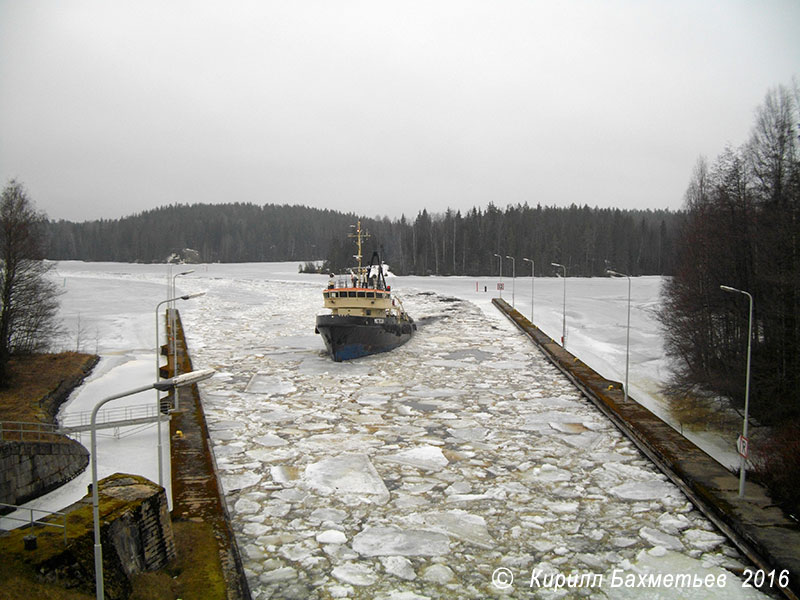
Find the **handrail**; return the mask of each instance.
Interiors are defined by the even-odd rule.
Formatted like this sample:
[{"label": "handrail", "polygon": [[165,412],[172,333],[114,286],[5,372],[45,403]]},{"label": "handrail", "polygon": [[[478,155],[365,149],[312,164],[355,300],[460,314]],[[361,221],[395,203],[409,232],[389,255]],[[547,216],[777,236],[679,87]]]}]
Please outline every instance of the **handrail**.
[{"label": "handrail", "polygon": [[42,441],[43,438],[48,439],[63,437],[62,433],[58,431],[58,426],[53,424],[32,422],[16,421],[0,421],[0,441]]},{"label": "handrail", "polygon": [[[132,405],[120,407],[104,409],[98,412],[98,419],[97,424],[100,429],[104,422],[116,422],[130,420],[134,420],[149,417],[156,417],[158,413],[157,407],[151,403],[146,404]],[[82,411],[67,415],[61,420],[60,429],[65,430],[91,425],[91,411]]]},{"label": "handrail", "polygon": [[[43,509],[23,507],[4,503],[0,503],[0,507],[5,508],[10,508],[14,511],[19,510],[26,510],[30,512],[29,519],[23,519],[16,517],[6,515],[1,518],[28,523],[31,527],[35,524],[37,525],[54,527],[63,529],[64,546],[67,546],[67,517],[66,513],[54,511],[48,511]],[[62,517],[63,525],[44,521],[34,520],[33,515],[34,511],[43,513],[51,516],[56,515]]]},{"label": "handrail", "polygon": [[[90,430],[91,411],[83,411],[66,415],[59,424],[55,424],[19,421],[0,421],[0,441],[50,441],[67,437],[72,433]],[[158,416],[158,409],[152,404],[139,404],[107,409],[99,412],[99,419],[96,425],[97,429],[116,428],[122,426],[140,424],[144,422],[155,422]],[[162,413],[164,421],[170,418],[167,414]]]}]

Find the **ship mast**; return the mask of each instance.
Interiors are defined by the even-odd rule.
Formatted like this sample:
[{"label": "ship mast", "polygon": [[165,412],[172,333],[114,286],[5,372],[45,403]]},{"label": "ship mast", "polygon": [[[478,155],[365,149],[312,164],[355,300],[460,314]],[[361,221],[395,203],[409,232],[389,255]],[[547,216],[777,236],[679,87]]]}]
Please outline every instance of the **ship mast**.
[{"label": "ship mast", "polygon": [[358,271],[359,277],[361,277],[362,271],[362,240],[371,236],[366,231],[362,231],[361,225],[361,221],[358,219],[355,234],[352,233],[348,234],[348,237],[357,239],[356,240],[358,252],[354,257],[358,259]]}]

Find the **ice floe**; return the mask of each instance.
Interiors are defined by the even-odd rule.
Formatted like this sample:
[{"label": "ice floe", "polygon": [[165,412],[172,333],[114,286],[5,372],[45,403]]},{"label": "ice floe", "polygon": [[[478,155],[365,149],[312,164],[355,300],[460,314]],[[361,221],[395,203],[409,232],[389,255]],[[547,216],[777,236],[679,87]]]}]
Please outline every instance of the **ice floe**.
[{"label": "ice floe", "polygon": [[382,462],[390,462],[417,468],[427,471],[438,471],[444,468],[448,464],[448,460],[443,454],[439,447],[428,445],[421,446],[401,451],[395,454],[382,456],[378,459]]},{"label": "ice floe", "polygon": [[631,482],[618,485],[609,490],[611,494],[623,500],[655,500],[661,498],[666,495],[676,495],[677,491],[674,485],[661,481],[645,481],[643,482]]},{"label": "ice floe", "polygon": [[286,395],[293,392],[297,389],[291,382],[269,374],[263,373],[256,373],[251,378],[244,391],[253,394]]},{"label": "ice floe", "polygon": [[336,495],[340,498],[347,497],[355,497],[378,504],[383,504],[389,501],[389,493],[381,478],[367,456],[362,454],[345,454],[310,464],[305,469],[303,479],[309,487],[324,495]]},{"label": "ice floe", "polygon": [[353,538],[352,546],[355,551],[364,556],[431,556],[447,554],[450,548],[449,537],[444,534],[423,529],[404,529],[394,526],[383,527],[379,526],[364,529]]}]

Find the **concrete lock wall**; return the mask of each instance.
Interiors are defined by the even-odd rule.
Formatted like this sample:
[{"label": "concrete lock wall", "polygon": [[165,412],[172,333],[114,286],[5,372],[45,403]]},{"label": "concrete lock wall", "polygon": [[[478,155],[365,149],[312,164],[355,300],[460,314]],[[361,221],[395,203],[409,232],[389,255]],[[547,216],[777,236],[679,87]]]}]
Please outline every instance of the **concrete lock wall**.
[{"label": "concrete lock wall", "polygon": [[19,505],[53,490],[74,478],[87,467],[89,460],[89,453],[81,444],[66,438],[54,441],[28,442],[8,441],[0,443],[0,503]]}]

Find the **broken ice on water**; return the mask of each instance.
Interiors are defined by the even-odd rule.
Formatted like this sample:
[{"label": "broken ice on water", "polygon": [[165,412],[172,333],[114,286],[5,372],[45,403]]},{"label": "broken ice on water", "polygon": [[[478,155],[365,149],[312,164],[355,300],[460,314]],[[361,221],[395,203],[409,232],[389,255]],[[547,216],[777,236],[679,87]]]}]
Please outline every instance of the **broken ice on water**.
[{"label": "broken ice on water", "polygon": [[[248,291],[265,299],[293,298],[278,310],[222,302],[211,293],[198,300],[210,310],[189,311],[183,316],[197,368],[223,365],[227,375],[201,384],[223,487],[254,599],[358,597],[406,599],[528,597],[530,591],[521,586],[503,592],[492,585],[492,574],[499,566],[511,569],[518,581],[527,581],[534,567],[555,572],[625,573],[690,571],[702,574],[743,567],[743,560],[686,499],[509,323],[467,302],[404,290],[404,307],[422,324],[412,340],[394,351],[346,363],[333,363],[310,337],[321,301],[317,287],[284,282],[250,281]],[[731,574],[727,597],[760,597]],[[691,590],[699,598],[720,597],[721,590]],[[682,590],[661,590],[660,598],[683,598]],[[557,597],[586,597],[585,590],[562,591]],[[616,597],[606,589],[591,591],[593,596]],[[216,344],[223,329],[226,345]],[[225,286],[219,282],[215,293],[224,294]]]},{"label": "broken ice on water", "polygon": [[345,496],[361,498],[365,501],[383,504],[389,500],[390,496],[383,481],[367,456],[360,454],[346,454],[324,459],[308,465],[303,476],[303,481],[312,489],[323,495],[329,496],[334,495],[340,499]]},{"label": "broken ice on water", "polygon": [[291,393],[296,390],[295,386],[289,381],[280,378],[266,373],[256,373],[251,378],[244,391],[253,394],[286,395]]}]

